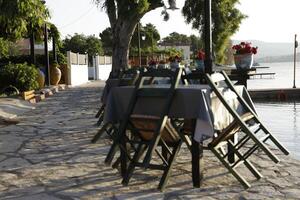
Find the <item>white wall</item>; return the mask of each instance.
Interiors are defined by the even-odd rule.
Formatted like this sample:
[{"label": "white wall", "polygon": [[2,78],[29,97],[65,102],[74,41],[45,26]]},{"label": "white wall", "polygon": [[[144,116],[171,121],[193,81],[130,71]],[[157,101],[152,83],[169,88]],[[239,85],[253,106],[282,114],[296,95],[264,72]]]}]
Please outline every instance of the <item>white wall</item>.
[{"label": "white wall", "polygon": [[86,83],[88,82],[88,66],[86,65],[76,65],[72,64],[70,68],[69,84],[73,86],[74,86]]},{"label": "white wall", "polygon": [[112,65],[110,64],[106,64],[104,65],[100,65],[96,66],[96,74],[97,80],[107,80],[111,71],[112,67]]},{"label": "white wall", "polygon": [[76,86],[77,85],[83,84],[88,82],[88,75],[89,77],[88,70],[88,65],[87,60],[88,62],[88,57],[87,53],[86,55],[75,54],[69,51],[67,52],[68,72],[68,85]]},{"label": "white wall", "polygon": [[107,80],[112,69],[111,58],[112,57],[104,56],[96,56],[95,59],[95,67],[96,65],[95,72],[96,76],[95,79],[98,80]]}]

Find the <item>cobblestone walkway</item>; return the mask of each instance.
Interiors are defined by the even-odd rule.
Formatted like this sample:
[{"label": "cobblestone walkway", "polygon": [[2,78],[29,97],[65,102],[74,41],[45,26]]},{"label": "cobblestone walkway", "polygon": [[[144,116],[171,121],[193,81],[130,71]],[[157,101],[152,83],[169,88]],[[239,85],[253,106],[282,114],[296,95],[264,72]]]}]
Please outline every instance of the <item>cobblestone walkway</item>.
[{"label": "cobblestone walkway", "polygon": [[156,190],[161,172],[150,170],[146,171],[137,170],[128,187],[122,186],[118,171],[104,164],[104,159],[109,147],[109,140],[103,138],[96,144],[90,144],[91,139],[98,129],[95,125],[96,120],[94,116],[99,103],[103,83],[93,82],[80,87],[74,88],[58,93],[44,101],[37,104],[37,108],[20,117],[21,123],[0,128],[0,199],[28,200],[93,199],[226,199],[300,199],[300,162],[289,157],[279,156],[283,162],[276,165],[264,156],[254,157],[256,165],[265,178],[255,182],[253,177],[247,177],[251,180],[252,188],[245,190],[239,184],[220,164],[209,152],[205,152],[205,175],[204,182],[201,188],[192,188],[190,157],[186,149],[182,150],[176,163],[168,185],[164,194]]}]

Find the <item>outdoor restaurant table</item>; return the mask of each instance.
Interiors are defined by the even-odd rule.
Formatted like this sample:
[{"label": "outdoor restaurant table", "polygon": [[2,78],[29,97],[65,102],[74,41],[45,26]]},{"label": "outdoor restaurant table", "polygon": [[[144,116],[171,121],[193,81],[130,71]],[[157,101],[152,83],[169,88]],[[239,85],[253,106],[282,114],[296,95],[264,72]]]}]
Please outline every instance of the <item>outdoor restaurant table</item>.
[{"label": "outdoor restaurant table", "polygon": [[[168,117],[173,118],[196,119],[195,129],[193,134],[192,151],[192,160],[193,158],[192,165],[198,165],[192,167],[193,179],[194,186],[201,186],[196,182],[201,181],[199,177],[201,173],[199,173],[199,162],[194,160],[199,160],[199,148],[204,139],[212,137],[215,129],[223,129],[233,121],[233,118],[220,101],[211,90],[208,85],[181,85],[176,89]],[[134,90],[134,86],[126,86],[122,87],[115,87],[111,89],[107,97],[105,110],[104,121],[105,122],[117,123],[124,118],[129,102]],[[147,97],[143,98],[139,98],[133,112],[134,114],[151,115],[158,115],[161,111],[164,99],[158,98],[152,98]],[[224,89],[223,94],[228,103],[236,109],[238,113],[242,114],[243,110],[236,99],[236,95],[232,92]],[[254,106],[248,93],[244,86],[234,86],[240,95],[242,95],[254,110]],[[150,89],[164,90],[168,89],[166,85],[151,85],[142,89],[152,88]],[[198,177],[195,182],[194,176]]]},{"label": "outdoor restaurant table", "polygon": [[130,78],[122,80],[121,80],[117,78],[109,78],[111,79],[107,79],[105,84],[101,98],[101,102],[104,104],[106,104],[106,100],[109,93],[112,88],[117,87],[121,84],[128,84],[131,80]]}]

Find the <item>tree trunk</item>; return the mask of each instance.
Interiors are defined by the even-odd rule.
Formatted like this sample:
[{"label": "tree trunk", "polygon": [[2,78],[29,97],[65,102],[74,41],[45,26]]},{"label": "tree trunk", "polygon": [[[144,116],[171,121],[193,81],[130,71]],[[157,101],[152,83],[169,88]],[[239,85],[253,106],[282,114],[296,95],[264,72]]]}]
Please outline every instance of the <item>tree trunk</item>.
[{"label": "tree trunk", "polygon": [[113,38],[113,43],[112,64],[112,71],[116,71],[120,69],[124,69],[128,67],[128,63],[129,47],[133,32],[139,19],[137,18],[129,21],[128,19],[124,20],[119,18],[116,23],[112,30]]}]

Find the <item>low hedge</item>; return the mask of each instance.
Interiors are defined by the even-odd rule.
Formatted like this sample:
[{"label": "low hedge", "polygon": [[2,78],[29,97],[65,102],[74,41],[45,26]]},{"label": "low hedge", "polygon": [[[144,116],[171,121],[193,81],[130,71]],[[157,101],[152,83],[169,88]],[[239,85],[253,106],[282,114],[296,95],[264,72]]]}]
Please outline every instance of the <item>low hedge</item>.
[{"label": "low hedge", "polygon": [[33,65],[28,65],[27,63],[21,64],[16,64],[8,63],[10,64],[1,67],[0,70],[0,91],[9,86],[13,86],[15,87],[21,92],[29,90],[37,89],[38,88],[38,84],[37,80],[38,76],[38,69]]}]

